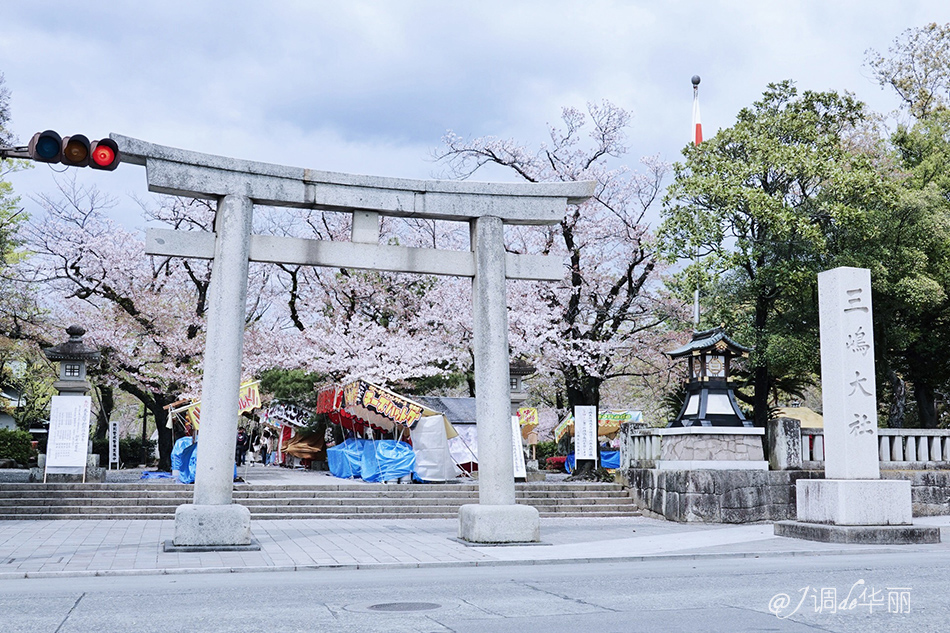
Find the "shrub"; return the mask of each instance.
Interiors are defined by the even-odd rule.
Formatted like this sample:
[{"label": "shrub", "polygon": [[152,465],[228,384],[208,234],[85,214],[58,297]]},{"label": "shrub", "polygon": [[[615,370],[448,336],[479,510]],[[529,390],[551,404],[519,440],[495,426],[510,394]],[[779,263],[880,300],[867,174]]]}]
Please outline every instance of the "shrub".
[{"label": "shrub", "polygon": [[[141,457],[142,443],[140,437],[126,437],[120,438],[119,447],[119,456],[121,465],[137,465],[141,463]],[[107,466],[109,457],[109,447],[108,438],[93,439],[93,453],[100,455],[100,465]],[[146,453],[147,465],[151,464],[154,458],[154,450],[156,442],[154,440],[146,439]]]},{"label": "shrub", "polygon": [[33,454],[30,434],[24,431],[5,429],[0,429],[0,458],[11,459],[20,464],[24,465],[28,464]]},{"label": "shrub", "polygon": [[548,458],[557,455],[557,443],[553,441],[546,441],[542,442],[538,442],[535,448],[536,459],[541,463],[545,461]]},{"label": "shrub", "polygon": [[566,456],[554,456],[546,458],[546,469],[556,471],[565,471],[565,466]]}]

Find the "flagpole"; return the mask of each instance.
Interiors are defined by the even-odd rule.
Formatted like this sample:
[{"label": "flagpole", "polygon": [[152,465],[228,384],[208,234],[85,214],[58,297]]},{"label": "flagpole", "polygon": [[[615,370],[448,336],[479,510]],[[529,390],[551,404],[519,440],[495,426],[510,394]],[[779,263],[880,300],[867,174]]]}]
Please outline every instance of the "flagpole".
[{"label": "flagpole", "polygon": [[[702,141],[702,131],[698,92],[698,86],[701,81],[699,75],[695,75],[690,79],[693,86],[693,106],[692,115],[693,139],[694,145],[699,145]],[[699,244],[697,238],[694,254],[694,267],[696,271],[696,287],[694,293],[693,322],[697,331],[699,327],[700,317],[700,288],[699,265]],[[697,206],[696,217],[695,230],[699,232],[699,210]]]}]

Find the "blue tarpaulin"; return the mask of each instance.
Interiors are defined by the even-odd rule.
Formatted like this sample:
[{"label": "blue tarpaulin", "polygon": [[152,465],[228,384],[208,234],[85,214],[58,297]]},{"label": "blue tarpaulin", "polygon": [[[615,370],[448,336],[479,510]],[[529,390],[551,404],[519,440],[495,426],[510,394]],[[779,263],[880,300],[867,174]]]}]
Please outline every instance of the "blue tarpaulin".
[{"label": "blue tarpaulin", "polygon": [[327,448],[328,467],[332,475],[343,479],[359,478],[361,474],[363,447],[369,440],[351,438],[346,440],[341,444]]},{"label": "blue tarpaulin", "polygon": [[393,440],[379,440],[374,442],[368,442],[363,451],[362,468],[362,479],[369,482],[390,481],[396,480],[413,473],[415,462],[415,453],[407,443]]},{"label": "blue tarpaulin", "polygon": [[[602,451],[600,453],[600,467],[608,469],[615,469],[620,467],[620,451]],[[575,455],[572,453],[567,456],[565,463],[565,467],[568,473],[572,473],[575,467]]]},{"label": "blue tarpaulin", "polygon": [[193,438],[190,436],[186,436],[179,438],[175,443],[171,455],[171,467],[172,471],[181,471],[182,460],[181,457],[182,453],[185,449],[193,444]]},{"label": "blue tarpaulin", "polygon": [[391,481],[412,474],[415,464],[415,453],[407,443],[390,440],[381,440],[373,441],[361,439],[347,439],[344,443],[327,449],[328,466],[330,471],[334,476],[347,479],[352,478],[361,478],[368,482]]},{"label": "blue tarpaulin", "polygon": [[180,462],[178,478],[179,482],[187,484],[194,484],[197,458],[197,444],[193,443],[186,446],[180,453]]}]

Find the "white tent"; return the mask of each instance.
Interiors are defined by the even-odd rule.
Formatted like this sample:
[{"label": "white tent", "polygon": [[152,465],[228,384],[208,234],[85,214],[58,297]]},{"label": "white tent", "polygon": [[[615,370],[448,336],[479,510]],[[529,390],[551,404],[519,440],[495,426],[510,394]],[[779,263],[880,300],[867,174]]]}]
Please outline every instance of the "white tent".
[{"label": "white tent", "polygon": [[422,417],[416,424],[411,431],[413,447],[416,459],[415,472],[418,477],[425,481],[447,481],[453,479],[457,473],[455,463],[449,449],[449,444],[446,429],[446,420],[442,414]]}]

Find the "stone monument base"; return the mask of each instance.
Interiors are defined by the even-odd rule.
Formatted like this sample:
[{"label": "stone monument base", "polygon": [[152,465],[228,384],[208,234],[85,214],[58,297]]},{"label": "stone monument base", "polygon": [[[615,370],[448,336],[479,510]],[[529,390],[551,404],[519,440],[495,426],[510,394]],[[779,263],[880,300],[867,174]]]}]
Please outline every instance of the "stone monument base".
[{"label": "stone monument base", "polygon": [[912,525],[911,485],[908,480],[854,479],[801,479],[796,482],[797,494],[797,517],[798,522],[852,526]]},{"label": "stone monument base", "polygon": [[190,546],[198,546],[210,548],[217,546],[251,546],[250,515],[248,508],[237,504],[221,505],[201,505],[185,504],[178,507],[175,514],[175,531],[173,543],[175,547]]},{"label": "stone monument base", "polygon": [[797,521],[779,521],[774,526],[774,533],[779,536],[831,543],[870,544],[912,544],[940,542],[940,528],[934,527],[912,526],[911,483],[906,480],[855,479],[845,480],[800,479],[796,482],[797,496]]},{"label": "stone monument base", "polygon": [[868,526],[862,525],[837,525],[810,523],[795,521],[782,521],[774,523],[774,535],[830,543],[855,544],[924,544],[941,542],[939,527],[931,526],[893,525]]},{"label": "stone monument base", "polygon": [[467,504],[461,506],[459,513],[459,538],[469,542],[490,544],[501,543],[536,542],[540,541],[540,518],[538,510],[532,506],[512,504],[508,505],[495,505]]}]

